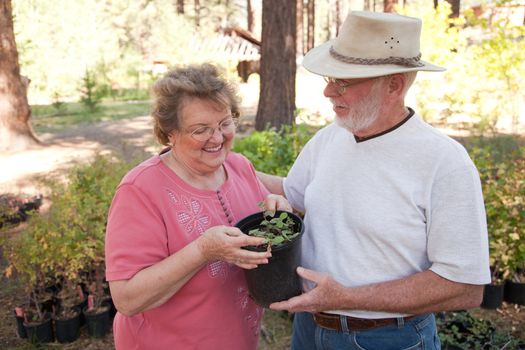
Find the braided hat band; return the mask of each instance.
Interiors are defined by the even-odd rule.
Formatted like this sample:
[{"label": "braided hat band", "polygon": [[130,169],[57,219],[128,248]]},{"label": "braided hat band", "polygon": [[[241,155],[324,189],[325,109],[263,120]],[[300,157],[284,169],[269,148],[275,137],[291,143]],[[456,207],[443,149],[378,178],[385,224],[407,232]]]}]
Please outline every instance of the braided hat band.
[{"label": "braided hat band", "polygon": [[369,58],[361,58],[346,56],[339,53],[331,45],[329,52],[332,57],[341,62],[350,64],[371,65],[377,65],[392,64],[404,66],[409,67],[421,67],[425,65],[420,61],[421,57],[421,53],[414,57],[404,58],[406,57],[395,57],[391,56],[387,58],[381,58],[377,59]]}]

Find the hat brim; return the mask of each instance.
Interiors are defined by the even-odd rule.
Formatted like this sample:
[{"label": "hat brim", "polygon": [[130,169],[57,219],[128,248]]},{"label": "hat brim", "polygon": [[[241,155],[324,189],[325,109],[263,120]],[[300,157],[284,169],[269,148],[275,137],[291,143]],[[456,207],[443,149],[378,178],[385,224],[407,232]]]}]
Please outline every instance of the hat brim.
[{"label": "hat brim", "polygon": [[444,71],[447,69],[421,60],[424,66],[414,67],[410,67],[392,64],[378,65],[371,65],[351,64],[340,61],[331,56],[329,51],[335,40],[331,40],[312,49],[304,56],[302,64],[306,69],[313,73],[324,76],[343,79],[356,78],[363,78],[383,76],[392,74],[416,71],[432,71],[437,72]]}]

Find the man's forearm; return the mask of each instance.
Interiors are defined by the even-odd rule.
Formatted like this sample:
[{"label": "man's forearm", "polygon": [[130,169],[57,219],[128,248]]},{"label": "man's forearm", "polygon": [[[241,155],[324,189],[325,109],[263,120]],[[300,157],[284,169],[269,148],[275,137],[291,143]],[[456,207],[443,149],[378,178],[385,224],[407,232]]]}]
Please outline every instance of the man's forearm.
[{"label": "man's forearm", "polygon": [[432,312],[472,308],[480,305],[484,286],[459,283],[448,280],[428,270],[403,279],[349,289],[344,302],[349,309],[354,309],[400,313],[421,314]]},{"label": "man's forearm", "polygon": [[313,282],[314,288],[301,295],[282,302],[273,303],[270,308],[276,310],[287,310],[291,312],[297,312],[302,311],[315,312],[331,310],[360,310],[407,314],[420,314],[443,311],[464,309],[476,307],[481,303],[483,292],[483,286],[453,282],[442,277],[429,270],[401,279],[358,287],[345,287],[334,279],[328,274],[302,268],[298,268],[298,273],[302,278]]},{"label": "man's forearm", "polygon": [[280,195],[285,196],[283,186],[283,178],[279,176],[272,175],[257,171],[256,172],[257,176],[259,179],[263,184],[271,193]]}]

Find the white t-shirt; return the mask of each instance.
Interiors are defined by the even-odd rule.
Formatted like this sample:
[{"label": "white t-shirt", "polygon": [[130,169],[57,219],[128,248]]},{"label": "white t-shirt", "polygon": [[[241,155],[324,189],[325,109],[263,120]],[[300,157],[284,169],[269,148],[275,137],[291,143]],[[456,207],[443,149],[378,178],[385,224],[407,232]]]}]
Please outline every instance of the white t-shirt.
[{"label": "white t-shirt", "polygon": [[[302,239],[302,265],[307,268],[328,273],[345,286],[353,287],[403,278],[428,269],[449,280],[472,284],[485,284],[490,282],[487,226],[479,175],[467,153],[461,145],[424,122],[418,115],[414,115],[404,123],[385,134],[357,143],[352,133],[334,123],[319,131],[304,147],[284,182],[285,194],[294,208],[305,212],[305,233]],[[332,310],[336,313],[369,318],[395,317],[401,315],[381,312]]]}]

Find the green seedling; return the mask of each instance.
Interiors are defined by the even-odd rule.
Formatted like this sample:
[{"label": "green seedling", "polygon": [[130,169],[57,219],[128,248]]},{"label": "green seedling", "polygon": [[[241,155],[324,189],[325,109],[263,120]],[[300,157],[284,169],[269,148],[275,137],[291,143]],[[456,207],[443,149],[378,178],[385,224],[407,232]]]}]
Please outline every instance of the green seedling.
[{"label": "green seedling", "polygon": [[272,246],[275,246],[287,241],[290,241],[300,233],[294,231],[294,222],[285,211],[278,216],[274,218],[275,212],[271,211],[263,211],[264,220],[260,224],[260,226],[256,229],[249,230],[249,235],[257,237],[265,238],[267,243]]}]

